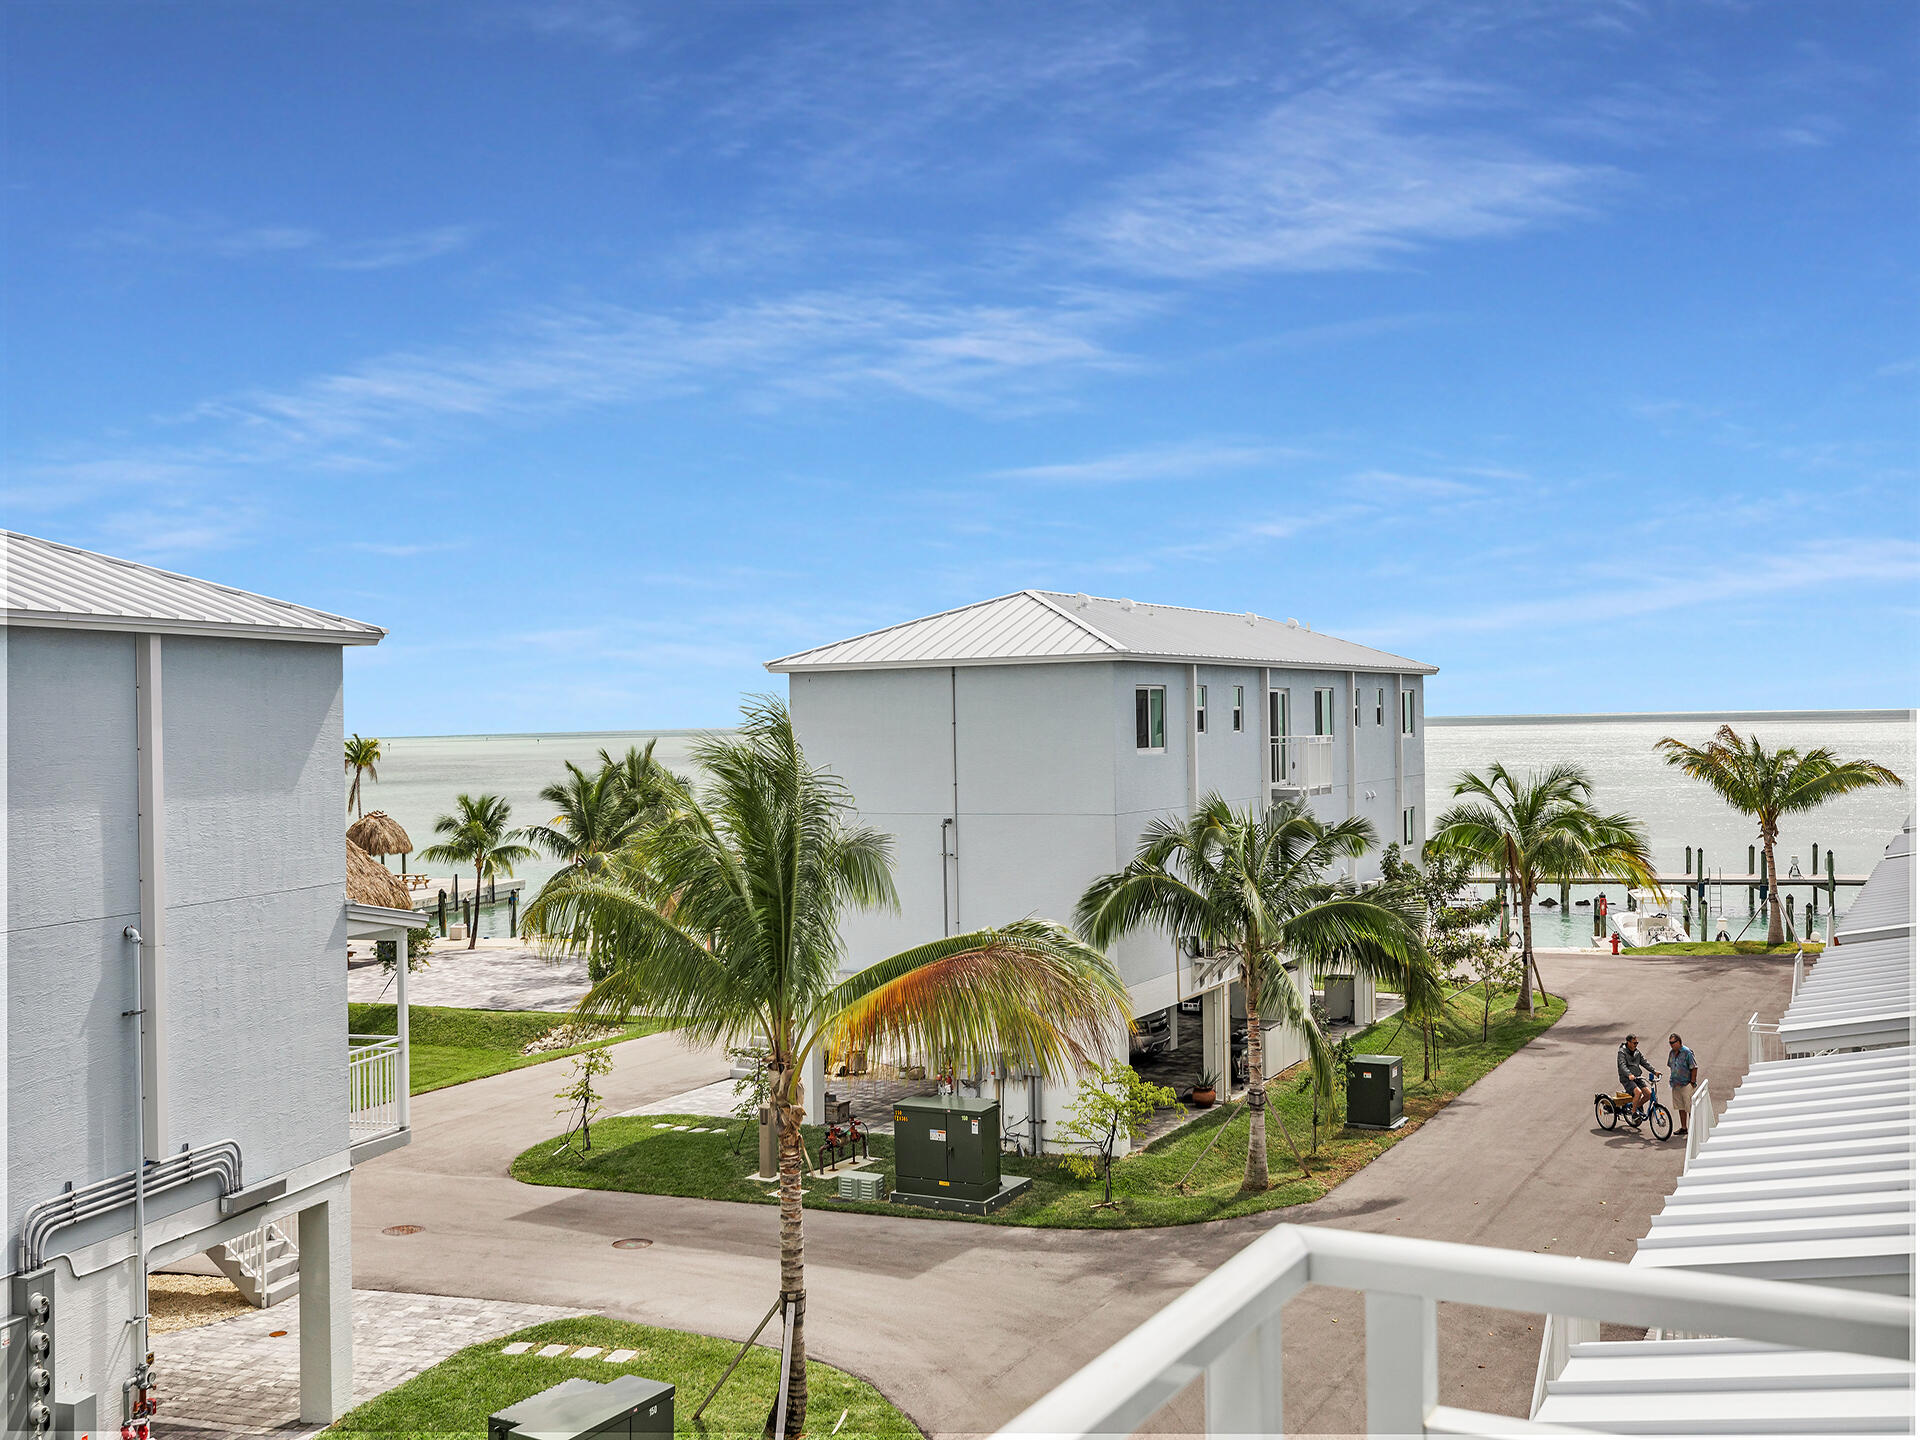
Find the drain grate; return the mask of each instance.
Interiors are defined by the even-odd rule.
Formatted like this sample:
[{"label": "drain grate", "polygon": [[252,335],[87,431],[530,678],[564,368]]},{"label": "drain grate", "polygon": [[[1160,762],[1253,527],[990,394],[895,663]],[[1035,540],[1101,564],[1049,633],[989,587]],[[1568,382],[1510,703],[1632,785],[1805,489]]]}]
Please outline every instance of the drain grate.
[{"label": "drain grate", "polygon": [[425,1228],[415,1224],[401,1224],[383,1228],[382,1234],[396,1236],[404,1236],[419,1233]]},{"label": "drain grate", "polygon": [[647,1248],[653,1243],[650,1239],[640,1238],[624,1238],[612,1242],[612,1248],[627,1250],[634,1250]]}]

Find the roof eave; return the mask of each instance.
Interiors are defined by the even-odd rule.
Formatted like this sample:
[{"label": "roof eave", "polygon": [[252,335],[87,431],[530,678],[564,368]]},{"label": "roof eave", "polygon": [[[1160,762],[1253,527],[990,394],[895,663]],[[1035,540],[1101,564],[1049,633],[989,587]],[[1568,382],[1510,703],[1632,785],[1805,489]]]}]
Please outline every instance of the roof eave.
[{"label": "roof eave", "polygon": [[1417,662],[1385,663],[1398,657],[1383,657],[1382,662],[1322,662],[1208,655],[1189,655],[1123,651],[1072,655],[1034,656],[1028,655],[808,663],[802,654],[765,662],[764,668],[771,673],[826,672],[1009,665],[1105,662],[1132,662],[1211,665],[1327,672],[1349,671],[1368,674],[1437,675],[1438,667]]},{"label": "roof eave", "polygon": [[351,646],[376,645],[388,635],[383,628],[347,629],[325,629],[289,626],[239,625],[217,622],[196,622],[188,620],[96,615],[75,612],[7,611],[4,622],[9,627],[57,629],[220,638],[257,639]]}]

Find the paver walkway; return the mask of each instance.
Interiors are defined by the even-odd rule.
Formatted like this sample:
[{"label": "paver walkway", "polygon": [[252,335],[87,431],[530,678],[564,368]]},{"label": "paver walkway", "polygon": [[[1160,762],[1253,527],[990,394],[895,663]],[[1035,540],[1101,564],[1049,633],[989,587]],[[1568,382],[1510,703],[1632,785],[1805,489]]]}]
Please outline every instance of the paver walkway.
[{"label": "paver walkway", "polygon": [[[1614,1048],[1625,1029],[1661,1036],[1677,1027],[1699,1056],[1716,1095],[1729,1095],[1745,1068],[1747,1015],[1776,1016],[1786,1000],[1791,968],[1772,957],[1544,957],[1547,981],[1571,1000],[1565,1019],[1320,1203],[1241,1221],[1129,1232],[1037,1230],[821,1211],[807,1217],[810,1353],[868,1378],[931,1434],[969,1434],[994,1429],[1277,1222],[1307,1222],[1624,1261],[1681,1169],[1682,1147],[1594,1129],[1590,1096],[1612,1081]],[[515,1153],[555,1130],[548,1079],[521,1070],[417,1098],[415,1143],[362,1166],[353,1178],[355,1283],[407,1291],[432,1290],[535,1301],[740,1339],[758,1323],[777,1286],[776,1212],[770,1207],[519,1185],[504,1174]],[[1360,1305],[1352,1296],[1310,1290],[1287,1309],[1289,1418],[1300,1431],[1351,1432],[1362,1427]],[[1447,1402],[1524,1415],[1536,1360],[1539,1318],[1448,1308],[1442,1314],[1441,1387]],[[661,1034],[616,1046],[608,1109],[634,1109],[723,1078],[726,1064]],[[1184,1396],[1164,1416],[1170,1429],[1194,1429],[1198,1404]],[[653,1239],[648,1249],[613,1251],[610,1242],[626,1235]],[[427,1228],[406,1238],[382,1235],[381,1228],[409,1221]]]},{"label": "paver walkway", "polygon": [[[409,1004],[495,1010],[563,1011],[571,1009],[590,987],[584,958],[552,962],[530,947],[507,941],[483,941],[471,951],[462,942],[436,941],[427,967],[408,974]],[[349,971],[347,996],[351,1002],[393,1003],[392,974],[376,964]]]},{"label": "paver walkway", "polygon": [[[162,1411],[154,1433],[206,1440],[211,1436],[312,1435],[320,1428],[298,1423],[299,1304],[290,1301],[234,1319],[154,1337],[155,1360],[162,1379]],[[353,1294],[354,1404],[394,1387],[468,1345],[547,1320],[579,1313],[578,1308],[357,1289]]]}]

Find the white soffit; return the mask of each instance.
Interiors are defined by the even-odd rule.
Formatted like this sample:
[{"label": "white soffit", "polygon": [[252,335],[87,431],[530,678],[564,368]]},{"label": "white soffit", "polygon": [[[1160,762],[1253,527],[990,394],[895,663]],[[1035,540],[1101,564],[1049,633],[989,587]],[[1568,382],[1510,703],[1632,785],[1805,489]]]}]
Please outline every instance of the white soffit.
[{"label": "white soffit", "polygon": [[376,645],[387,632],[370,624],[183,575],[9,531],[0,531],[0,599],[4,600],[5,624],[17,626],[289,640],[346,645]]}]

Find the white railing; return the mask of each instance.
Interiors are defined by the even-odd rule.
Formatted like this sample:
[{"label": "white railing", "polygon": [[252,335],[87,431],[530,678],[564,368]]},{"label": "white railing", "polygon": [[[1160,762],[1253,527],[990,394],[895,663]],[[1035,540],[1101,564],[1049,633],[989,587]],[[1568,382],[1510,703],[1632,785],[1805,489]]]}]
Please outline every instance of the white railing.
[{"label": "white railing", "polygon": [[395,1036],[349,1035],[348,1067],[349,1139],[354,1142],[395,1131],[401,1127],[400,1096],[405,1077],[401,1075],[399,1039]]},{"label": "white railing", "polygon": [[1751,1016],[1749,1024],[1749,1065],[1787,1058],[1781,1038],[1779,1023],[1766,1024],[1760,1023],[1757,1012]]},{"label": "white railing", "polygon": [[1797,998],[1804,982],[1806,969],[1806,955],[1804,950],[1797,949],[1794,958],[1791,993],[1789,998]]},{"label": "white railing", "polygon": [[1632,1268],[1625,1264],[1287,1224],[1266,1234],[1013,1420],[1001,1436],[1053,1436],[1068,1440],[1135,1434],[1168,1402],[1196,1380],[1203,1381],[1207,1435],[1284,1435],[1281,1316],[1288,1299],[1310,1284],[1364,1292],[1366,1425],[1372,1434],[1517,1434],[1546,1429],[1517,1418],[1459,1411],[1438,1404],[1437,1307],[1439,1301],[1648,1327],[1662,1325],[1724,1336],[1896,1359],[1908,1356],[1913,1312],[1909,1299],[1744,1277]]},{"label": "white railing", "polygon": [[1598,1321],[1565,1315],[1547,1314],[1544,1319],[1541,1349],[1529,1414],[1536,1416],[1547,1398],[1549,1385],[1563,1374],[1570,1360],[1573,1346],[1600,1340],[1600,1325]]},{"label": "white railing", "polygon": [[1704,1146],[1714,1126],[1715,1118],[1710,1091],[1710,1081],[1704,1080],[1696,1086],[1690,1105],[1688,1121],[1689,1125],[1684,1168],[1689,1166]]},{"label": "white railing", "polygon": [[1271,742],[1271,772],[1275,788],[1311,793],[1330,793],[1333,782],[1333,736],[1292,736],[1274,738]]}]

